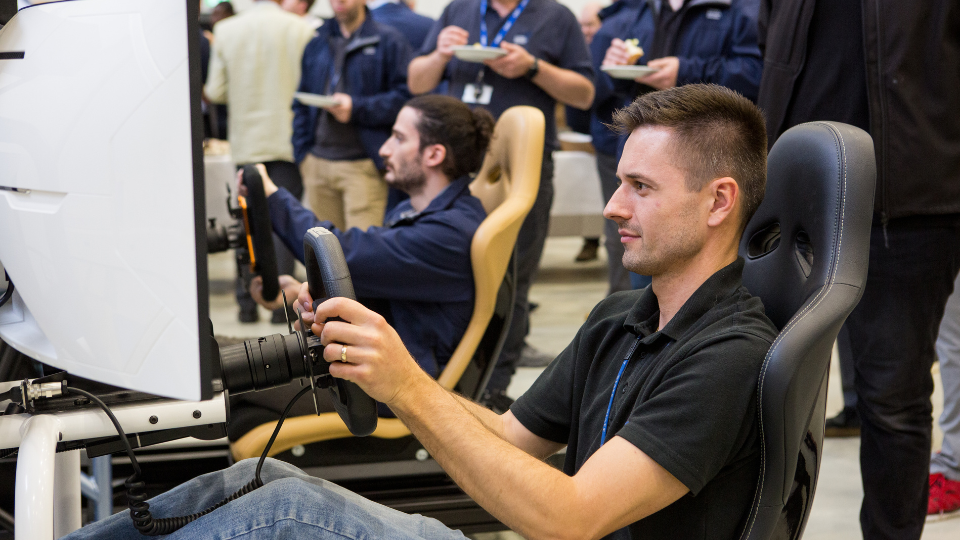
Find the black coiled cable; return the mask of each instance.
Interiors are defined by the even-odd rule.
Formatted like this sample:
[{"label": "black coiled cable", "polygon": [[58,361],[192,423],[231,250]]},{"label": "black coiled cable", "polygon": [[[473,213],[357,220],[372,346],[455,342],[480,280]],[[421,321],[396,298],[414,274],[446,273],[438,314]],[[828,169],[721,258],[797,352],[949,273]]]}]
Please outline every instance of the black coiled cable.
[{"label": "black coiled cable", "polygon": [[305,394],[311,390],[311,386],[306,386],[290,401],[281,415],[276,427],[263,452],[257,465],[254,479],[237,491],[215,505],[200,512],[186,516],[167,518],[154,518],[149,511],[149,505],[146,501],[145,484],[141,479],[141,469],[124,432],[117,419],[105,404],[95,395],[80,389],[64,386],[64,392],[82,395],[98,405],[107,415],[116,428],[134,469],[134,473],[124,481],[131,517],[137,530],[145,536],[157,536],[170,534],[205,515],[263,486],[264,483],[261,478],[261,470],[270,449],[279,433],[283,422],[295,403]]}]

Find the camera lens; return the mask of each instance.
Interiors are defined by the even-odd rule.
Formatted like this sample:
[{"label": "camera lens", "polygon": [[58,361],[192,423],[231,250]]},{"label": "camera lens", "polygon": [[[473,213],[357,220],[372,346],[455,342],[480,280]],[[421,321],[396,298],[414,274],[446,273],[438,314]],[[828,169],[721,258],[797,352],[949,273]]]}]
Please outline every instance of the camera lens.
[{"label": "camera lens", "polygon": [[285,384],[292,380],[306,376],[308,372],[299,340],[296,334],[285,335],[276,334],[247,340],[240,344],[226,346],[220,348],[221,366],[224,386],[232,395],[250,391],[257,391]]}]

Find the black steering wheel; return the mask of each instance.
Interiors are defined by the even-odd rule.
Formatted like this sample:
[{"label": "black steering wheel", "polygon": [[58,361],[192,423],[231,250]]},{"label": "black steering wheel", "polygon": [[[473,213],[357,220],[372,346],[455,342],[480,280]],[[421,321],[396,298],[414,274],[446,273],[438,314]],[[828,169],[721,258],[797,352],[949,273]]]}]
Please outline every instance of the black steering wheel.
[{"label": "black steering wheel", "polygon": [[[314,311],[321,302],[333,297],[342,297],[356,299],[349,271],[339,241],[335,235],[320,226],[307,231],[304,237],[304,258],[310,294],[314,301]],[[350,431],[357,436],[366,436],[373,432],[377,425],[377,411],[376,402],[354,383],[340,379],[333,379],[333,384],[329,388],[334,406]],[[321,361],[321,365],[328,365],[325,361]]]},{"label": "black steering wheel", "polygon": [[245,220],[252,250],[250,254],[251,264],[251,270],[262,278],[263,284],[263,299],[274,300],[280,293],[276,255],[274,248],[271,219],[261,176],[254,165],[244,165],[242,171],[242,181],[247,190],[247,204]]}]

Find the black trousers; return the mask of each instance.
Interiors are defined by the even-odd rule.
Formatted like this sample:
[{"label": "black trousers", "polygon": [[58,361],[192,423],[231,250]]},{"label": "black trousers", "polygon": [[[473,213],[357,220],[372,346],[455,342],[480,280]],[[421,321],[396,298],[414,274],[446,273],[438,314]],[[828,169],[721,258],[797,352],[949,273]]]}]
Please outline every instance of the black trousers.
[{"label": "black trousers", "polygon": [[501,353],[487,386],[490,390],[505,390],[509,384],[518,363],[525,339],[529,331],[529,308],[528,293],[537,272],[549,227],[549,215],[554,195],[553,176],[553,164],[551,152],[546,150],[541,172],[540,184],[537,197],[519,232],[516,246],[517,278],[513,318]]},{"label": "black trousers", "polygon": [[[275,184],[288,190],[299,200],[303,194],[303,184],[299,169],[295,163],[284,161],[263,162],[267,173]],[[249,288],[252,277],[248,265],[238,265],[238,275],[236,283],[236,299],[242,310],[256,310],[256,303],[250,295]],[[287,249],[278,236],[274,234],[273,238],[279,275],[293,274],[296,260],[293,254]]]},{"label": "black trousers", "polygon": [[864,494],[860,517],[864,540],[888,539],[893,540],[920,539],[925,519],[928,494],[928,473],[931,448],[933,380],[931,374],[939,325],[960,266],[960,215],[918,216],[890,220],[885,226],[875,219],[872,230],[867,284],[862,299],[846,322],[854,365],[858,412],[862,422],[860,456]]}]

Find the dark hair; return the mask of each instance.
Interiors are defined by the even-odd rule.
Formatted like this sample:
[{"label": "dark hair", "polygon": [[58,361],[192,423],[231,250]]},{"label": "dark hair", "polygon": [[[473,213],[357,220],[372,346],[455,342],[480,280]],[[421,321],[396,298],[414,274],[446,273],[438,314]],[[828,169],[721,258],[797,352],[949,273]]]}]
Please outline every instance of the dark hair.
[{"label": "dark hair", "polygon": [[220,12],[222,12],[224,18],[229,17],[235,15],[235,10],[233,4],[228,0],[224,0],[226,1],[221,2],[214,6],[213,10]]},{"label": "dark hair", "polygon": [[420,115],[417,127],[420,139],[420,148],[435,144],[442,144],[446,149],[446,156],[441,165],[442,172],[450,178],[455,179],[477,171],[482,164],[494,127],[494,119],[489,112],[481,108],[471,109],[461,101],[448,96],[434,95],[423,95],[412,99],[404,105],[418,111]]},{"label": "dark hair", "polygon": [[621,133],[628,134],[643,126],[657,126],[671,129],[674,134],[675,155],[685,163],[688,173],[686,182],[689,189],[698,191],[713,179],[729,176],[737,181],[741,194],[741,232],[762,201],[765,192],[767,147],[765,122],[761,112],[753,103],[735,91],[714,84],[691,84],[645,94],[626,107],[615,112],[612,127]]},{"label": "dark hair", "polygon": [[315,2],[315,0],[304,0],[307,6],[307,11],[309,12],[310,8],[311,9]]}]

